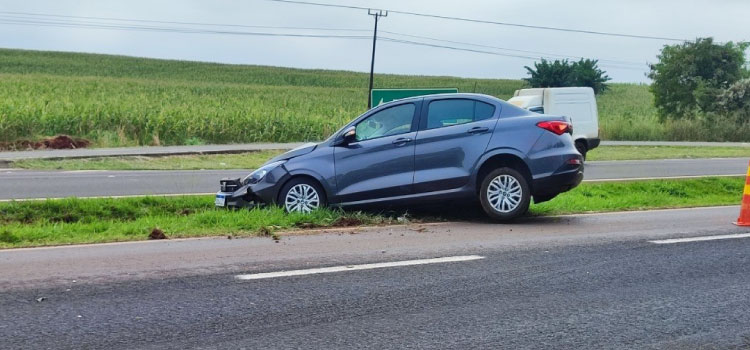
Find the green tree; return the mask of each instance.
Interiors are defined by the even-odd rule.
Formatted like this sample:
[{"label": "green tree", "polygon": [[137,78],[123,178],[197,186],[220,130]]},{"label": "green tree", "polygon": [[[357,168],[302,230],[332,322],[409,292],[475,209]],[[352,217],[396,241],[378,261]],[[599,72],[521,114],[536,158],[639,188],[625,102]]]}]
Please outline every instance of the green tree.
[{"label": "green tree", "polygon": [[606,72],[598,68],[598,60],[582,59],[581,60],[572,64],[573,70],[571,78],[573,86],[587,86],[592,88],[596,94],[606,91],[608,88],[607,81],[612,79],[606,75]]},{"label": "green tree", "polygon": [[686,42],[681,44],[664,46],[659,56],[659,62],[652,65],[648,77],[654,80],[650,88],[654,96],[655,105],[661,118],[677,118],[692,117],[698,112],[712,112],[717,110],[717,97],[727,88],[746,74],[744,70],[745,58],[744,51],[748,48],[748,43],[736,43],[716,44],[712,38],[700,38],[693,42]]},{"label": "green tree", "polygon": [[571,66],[567,60],[555,60],[553,63],[542,58],[541,62],[534,62],[534,68],[525,65],[525,68],[530,77],[524,79],[530,86],[535,88],[546,87],[569,87],[573,70]]},{"label": "green tree", "polygon": [[610,80],[603,70],[599,69],[597,60],[585,59],[572,63],[567,60],[560,60],[550,61],[543,59],[539,62],[534,62],[534,68],[524,66],[531,77],[523,79],[532,87],[560,87],[587,86],[593,88],[597,95],[607,89],[606,82]]},{"label": "green tree", "polygon": [[739,124],[747,123],[750,122],[750,78],[745,78],[734,83],[720,93],[718,96],[716,105],[717,111],[729,117]]}]

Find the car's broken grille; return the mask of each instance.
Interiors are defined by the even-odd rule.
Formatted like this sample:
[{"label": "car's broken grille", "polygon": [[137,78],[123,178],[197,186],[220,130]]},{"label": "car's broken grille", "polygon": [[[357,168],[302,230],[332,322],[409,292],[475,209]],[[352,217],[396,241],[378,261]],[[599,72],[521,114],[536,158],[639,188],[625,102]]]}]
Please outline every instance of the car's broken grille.
[{"label": "car's broken grille", "polygon": [[220,180],[221,191],[224,192],[233,192],[240,188],[241,184],[241,183],[239,178],[231,179],[226,178]]}]

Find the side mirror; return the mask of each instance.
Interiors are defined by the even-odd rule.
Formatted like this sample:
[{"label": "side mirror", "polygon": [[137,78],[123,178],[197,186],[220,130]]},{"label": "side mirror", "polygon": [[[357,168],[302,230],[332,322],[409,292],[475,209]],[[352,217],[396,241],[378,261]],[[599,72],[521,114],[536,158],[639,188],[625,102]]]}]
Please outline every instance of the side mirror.
[{"label": "side mirror", "polygon": [[356,130],[354,126],[350,127],[343,131],[338,138],[336,143],[335,145],[337,146],[342,145],[346,145],[348,144],[356,141]]}]

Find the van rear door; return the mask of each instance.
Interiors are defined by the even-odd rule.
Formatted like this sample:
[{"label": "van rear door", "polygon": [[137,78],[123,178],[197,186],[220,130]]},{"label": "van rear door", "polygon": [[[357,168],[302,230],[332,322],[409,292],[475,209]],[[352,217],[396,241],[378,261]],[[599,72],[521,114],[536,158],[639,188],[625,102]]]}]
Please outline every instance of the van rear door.
[{"label": "van rear door", "polygon": [[546,89],[544,101],[545,107],[545,113],[550,114],[566,116],[572,120],[573,125],[574,139],[587,138],[598,138],[598,116],[595,98],[593,92],[590,88],[560,88],[558,89]]}]

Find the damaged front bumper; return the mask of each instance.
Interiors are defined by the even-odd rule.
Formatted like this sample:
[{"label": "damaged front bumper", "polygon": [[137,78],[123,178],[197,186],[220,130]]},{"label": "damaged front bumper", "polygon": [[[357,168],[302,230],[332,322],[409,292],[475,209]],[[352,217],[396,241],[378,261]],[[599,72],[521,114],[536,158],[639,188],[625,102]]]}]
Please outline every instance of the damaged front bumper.
[{"label": "damaged front bumper", "polygon": [[218,207],[236,208],[245,207],[255,207],[257,204],[250,192],[248,185],[242,185],[240,178],[225,178],[220,180],[220,184],[221,190],[216,193],[215,200],[215,206]]},{"label": "damaged front bumper", "polygon": [[288,175],[287,171],[283,167],[279,166],[269,172],[256,183],[251,183],[252,180],[236,178],[224,178],[220,180],[220,190],[215,194],[215,207],[234,208],[250,208],[275,203],[279,186]]}]

